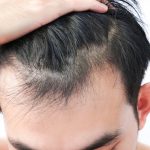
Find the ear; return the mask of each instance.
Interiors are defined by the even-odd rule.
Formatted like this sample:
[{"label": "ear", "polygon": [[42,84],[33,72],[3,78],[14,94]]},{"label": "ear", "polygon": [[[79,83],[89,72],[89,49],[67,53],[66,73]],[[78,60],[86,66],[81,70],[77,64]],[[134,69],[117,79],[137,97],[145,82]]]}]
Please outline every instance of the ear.
[{"label": "ear", "polygon": [[139,129],[142,129],[144,127],[146,120],[148,113],[149,115],[150,109],[150,83],[149,83],[147,84],[146,84],[142,86],[141,87],[139,93],[138,99],[138,103],[137,107],[139,116]]}]

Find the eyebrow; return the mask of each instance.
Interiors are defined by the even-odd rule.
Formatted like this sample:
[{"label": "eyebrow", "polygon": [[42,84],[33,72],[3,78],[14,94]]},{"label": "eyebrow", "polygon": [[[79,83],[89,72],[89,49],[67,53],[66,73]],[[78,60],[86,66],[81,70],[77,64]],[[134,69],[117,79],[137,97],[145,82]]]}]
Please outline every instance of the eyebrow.
[{"label": "eyebrow", "polygon": [[12,139],[9,137],[8,136],[8,140],[11,145],[18,150],[38,150],[33,148],[32,148],[29,146],[19,141]]},{"label": "eyebrow", "polygon": [[116,131],[111,133],[107,133],[97,139],[91,144],[82,149],[83,150],[91,150],[99,148],[113,144],[119,137],[121,135],[120,130],[118,130]]},{"label": "eyebrow", "polygon": [[[99,148],[110,145],[111,144],[115,142],[121,134],[119,130],[116,131],[112,133],[107,133],[102,136],[94,141],[93,143],[89,145],[84,148],[80,149],[83,150],[91,150]],[[18,150],[38,150],[34,148],[32,148],[29,146],[19,141],[12,139],[9,137],[8,136],[8,140],[12,146]]]}]

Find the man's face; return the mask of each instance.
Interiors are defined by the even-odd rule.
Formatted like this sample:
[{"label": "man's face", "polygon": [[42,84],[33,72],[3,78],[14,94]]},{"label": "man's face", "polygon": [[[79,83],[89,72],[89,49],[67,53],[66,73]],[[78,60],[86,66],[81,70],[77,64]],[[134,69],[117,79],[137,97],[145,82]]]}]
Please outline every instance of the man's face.
[{"label": "man's face", "polygon": [[133,111],[133,109],[127,102],[124,88],[120,78],[120,74],[115,70],[108,68],[101,72],[95,71],[91,74],[89,84],[85,86],[84,90],[81,91],[75,94],[70,97],[68,105],[60,107],[58,106],[46,108],[46,106],[44,110],[44,105],[40,107],[36,106],[31,110],[29,112],[29,107],[26,105],[21,105],[17,104],[17,101],[24,99],[28,96],[21,94],[16,95],[13,102],[13,95],[17,91],[16,87],[19,83],[18,79],[16,76],[15,72],[10,69],[3,72],[4,76],[2,76],[1,82],[3,86],[2,89],[3,92],[1,98],[2,99],[1,103],[2,111],[4,116],[7,133],[10,141],[9,144],[9,150],[31,150],[28,148],[23,148],[23,144],[35,150],[135,150],[136,148],[138,127]]}]

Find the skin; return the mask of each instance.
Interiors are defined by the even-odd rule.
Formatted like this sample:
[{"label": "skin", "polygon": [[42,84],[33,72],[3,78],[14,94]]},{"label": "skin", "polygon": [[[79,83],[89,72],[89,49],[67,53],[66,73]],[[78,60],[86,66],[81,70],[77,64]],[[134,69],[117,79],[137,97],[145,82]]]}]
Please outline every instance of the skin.
[{"label": "skin", "polygon": [[0,27],[1,31],[0,32],[0,43],[1,45],[16,39],[40,27],[48,23],[53,21],[61,16],[74,11],[83,11],[90,10],[96,12],[103,13],[107,12],[108,8],[107,6],[102,3],[106,3],[107,0],[20,0],[1,0],[0,3],[0,10],[4,13],[0,13],[0,22],[1,20]]},{"label": "skin", "polygon": [[8,150],[8,148],[7,143],[5,139],[0,139],[0,149],[3,150]]},{"label": "skin", "polygon": [[[23,93],[19,94],[14,99],[14,95],[17,91],[16,87],[20,82],[15,73],[11,68],[6,68],[2,71],[1,80],[0,80],[2,92],[1,93],[1,102],[2,114],[3,112],[8,137],[12,139],[17,140],[35,149],[42,150],[61,150],[84,150],[86,146],[90,145],[94,141],[102,136],[114,133],[119,133],[118,137],[109,145],[97,148],[94,150],[146,150],[150,149],[137,144],[138,130],[142,129],[145,123],[145,121],[150,109],[150,95],[148,94],[150,89],[150,85],[143,86],[139,93],[138,102],[139,124],[139,129],[138,129],[138,125],[134,115],[132,106],[128,104],[120,74],[118,71],[113,69],[108,66],[107,68],[100,72],[94,70],[90,76],[89,83],[84,90],[80,90],[80,92],[73,94],[70,98],[68,105],[63,106],[44,107],[44,105],[38,106],[29,111],[30,107],[29,105],[18,105],[19,99],[27,100],[24,98],[28,96]],[[9,142],[8,143],[9,150],[16,150]],[[14,101],[10,101],[13,97]]]},{"label": "skin", "polygon": [[[12,103],[6,103],[12,98],[8,97],[8,91],[6,90],[13,88],[14,92],[18,83],[15,73],[10,69],[4,71],[6,76],[1,77],[2,81],[1,80],[2,89],[0,101],[4,116],[7,129],[8,136],[21,141],[36,148],[43,149],[66,149],[81,149],[86,145],[90,144],[93,140],[105,133],[113,132],[119,129],[121,134],[114,143],[109,146],[97,149],[104,150],[109,150],[115,147],[115,150],[131,150],[135,150],[137,145],[137,150],[148,150],[149,148],[141,144],[136,144],[137,134],[138,130],[136,121],[131,106],[127,105],[122,83],[119,77],[116,81],[116,74],[112,74],[104,72],[100,81],[96,72],[94,76],[92,90],[90,85],[84,93],[80,93],[72,97],[71,102],[68,106],[63,109],[57,109],[57,112],[50,109],[46,111],[42,114],[38,111],[31,111],[26,117],[24,114],[28,109],[28,107],[22,106]],[[0,7],[2,12],[0,16],[1,23],[0,26],[1,30],[0,35],[0,44],[4,44],[20,37],[50,22],[67,13],[74,11],[81,11],[90,10],[102,13],[107,12],[108,7],[95,0],[54,0],[56,1],[49,0],[45,1],[37,0],[23,1],[14,0],[10,2],[9,0],[1,0]],[[140,122],[140,128],[144,127],[145,120],[149,110],[149,94],[142,94],[145,93],[150,93],[144,91],[149,91],[149,86],[142,87],[140,92],[138,109]],[[5,140],[0,140],[0,149],[3,150],[8,149],[13,150],[14,148],[8,142],[8,148]],[[86,100],[84,104],[82,103],[76,104],[75,101],[83,101]],[[17,100],[22,99],[22,97],[18,97]],[[106,3],[105,0],[100,2]],[[108,82],[105,78],[110,80]]]}]

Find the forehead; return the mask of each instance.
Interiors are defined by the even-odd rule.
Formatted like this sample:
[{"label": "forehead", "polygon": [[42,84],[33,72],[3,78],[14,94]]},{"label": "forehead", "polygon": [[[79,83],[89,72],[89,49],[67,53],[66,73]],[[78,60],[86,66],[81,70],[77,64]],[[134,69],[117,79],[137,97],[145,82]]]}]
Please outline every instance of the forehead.
[{"label": "forehead", "polygon": [[[29,141],[27,137],[34,137],[32,141],[33,143],[39,140],[44,139],[48,139],[53,143],[60,143],[68,140],[68,138],[75,142],[76,142],[76,139],[82,139],[86,134],[86,137],[95,137],[98,132],[102,134],[107,131],[114,131],[120,124],[125,117],[124,113],[128,110],[126,103],[126,98],[123,85],[121,82],[120,76],[118,72],[110,69],[100,73],[96,71],[91,75],[89,85],[82,91],[71,96],[70,101],[68,105],[64,107],[54,108],[47,108],[46,110],[42,109],[42,106],[34,110],[29,111],[28,106],[26,105],[18,105],[17,103],[13,103],[13,101],[6,100],[6,103],[3,98],[2,104],[4,117],[6,124],[6,128],[9,135],[14,135],[18,138],[24,139],[28,143]],[[7,74],[9,77],[9,81],[5,75],[5,84],[4,93],[9,89],[13,88],[15,94],[15,88],[19,83],[14,73],[10,72]],[[19,94],[15,99],[15,101],[21,98],[25,98],[26,95]],[[14,95],[4,94],[3,95],[7,100],[7,95],[9,95],[8,100]],[[13,84],[7,84],[13,81]],[[89,139],[85,139],[88,141]]]}]

